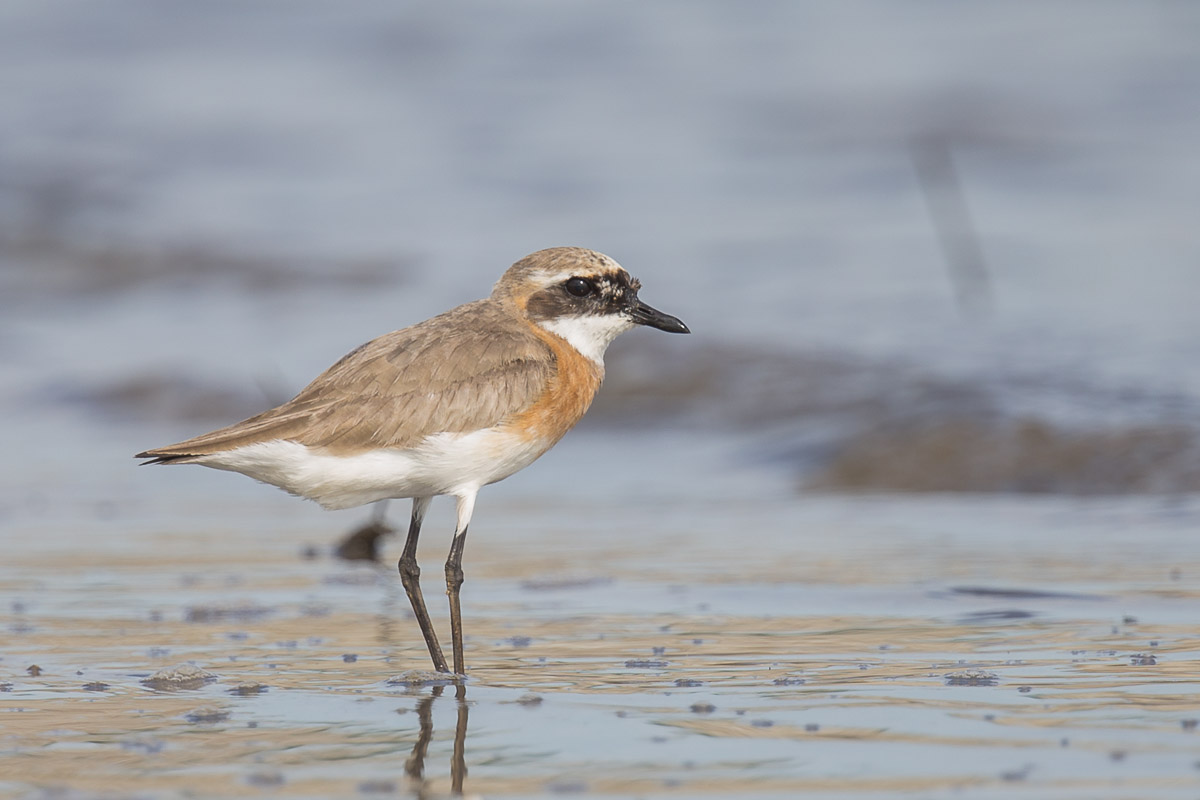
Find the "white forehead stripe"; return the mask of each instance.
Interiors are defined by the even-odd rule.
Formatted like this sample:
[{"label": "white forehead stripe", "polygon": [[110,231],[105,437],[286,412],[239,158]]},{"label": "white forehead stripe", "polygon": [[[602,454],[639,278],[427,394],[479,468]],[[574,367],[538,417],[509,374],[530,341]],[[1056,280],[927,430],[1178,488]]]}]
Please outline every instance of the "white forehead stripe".
[{"label": "white forehead stripe", "polygon": [[620,274],[625,270],[616,262],[610,258],[604,256],[604,261],[599,265],[588,264],[572,270],[548,271],[541,271],[537,273],[537,279],[544,285],[551,285],[565,281],[572,277],[601,277],[608,274]]}]

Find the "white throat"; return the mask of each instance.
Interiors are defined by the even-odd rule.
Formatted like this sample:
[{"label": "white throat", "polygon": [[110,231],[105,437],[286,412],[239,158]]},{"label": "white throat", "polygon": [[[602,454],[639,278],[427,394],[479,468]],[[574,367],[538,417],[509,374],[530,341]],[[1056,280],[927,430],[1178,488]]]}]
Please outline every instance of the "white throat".
[{"label": "white throat", "polygon": [[581,354],[602,367],[604,353],[609,345],[617,336],[633,327],[634,323],[623,315],[611,314],[605,315],[566,316],[537,322],[541,327],[563,338]]}]

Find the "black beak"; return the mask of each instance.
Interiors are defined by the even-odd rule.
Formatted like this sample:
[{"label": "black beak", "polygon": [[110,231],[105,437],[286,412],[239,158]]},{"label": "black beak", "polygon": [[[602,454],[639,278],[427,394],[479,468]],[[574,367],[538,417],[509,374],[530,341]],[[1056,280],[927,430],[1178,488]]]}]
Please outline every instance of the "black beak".
[{"label": "black beak", "polygon": [[657,310],[638,299],[630,313],[632,320],[637,324],[650,326],[666,332],[677,333],[690,333],[689,328],[680,319]]}]

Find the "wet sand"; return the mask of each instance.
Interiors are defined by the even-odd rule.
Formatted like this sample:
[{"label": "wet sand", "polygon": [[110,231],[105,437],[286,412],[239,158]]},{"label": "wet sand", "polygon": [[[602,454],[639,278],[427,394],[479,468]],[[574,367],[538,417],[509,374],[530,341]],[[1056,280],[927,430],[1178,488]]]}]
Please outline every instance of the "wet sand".
[{"label": "wet sand", "polygon": [[[487,796],[882,796],[1193,797],[1200,788],[1200,682],[1195,577],[1200,571],[1192,505],[1142,501],[808,497],[690,502],[664,495],[614,505],[588,498],[537,503],[504,494],[488,505],[467,551],[464,602],[469,674],[464,690],[421,684],[428,658],[393,569],[400,542],[388,541],[382,567],[304,556],[305,542],[332,542],[334,532],[312,525],[346,516],[273,516],[250,495],[244,506],[175,508],[177,523],[145,522],[75,520],[74,526],[27,524],[25,544],[0,565],[5,637],[0,663],[0,795],[18,797],[440,796],[461,780],[465,794]],[[421,552],[430,610],[445,628],[440,564],[446,539],[430,528]],[[157,671],[191,664],[213,675],[183,686],[151,679]]]}]

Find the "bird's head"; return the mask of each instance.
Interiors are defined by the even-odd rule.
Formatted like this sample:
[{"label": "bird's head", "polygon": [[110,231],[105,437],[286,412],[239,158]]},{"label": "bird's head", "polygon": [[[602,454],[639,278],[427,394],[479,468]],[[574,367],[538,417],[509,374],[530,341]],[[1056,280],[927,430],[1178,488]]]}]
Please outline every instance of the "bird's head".
[{"label": "bird's head", "polygon": [[638,299],[641,284],[614,260],[604,254],[578,247],[559,247],[538,251],[520,260],[507,270],[495,286],[491,297],[497,301],[514,304],[529,320],[566,340],[581,353],[596,362],[601,362],[606,348],[616,336],[636,325],[644,325],[674,333],[690,333],[688,327],[678,318],[656,310]]}]

